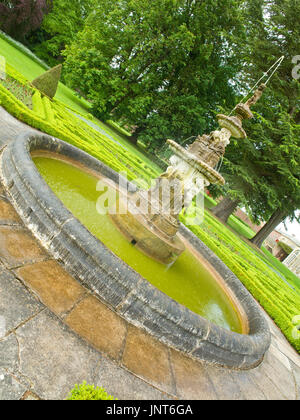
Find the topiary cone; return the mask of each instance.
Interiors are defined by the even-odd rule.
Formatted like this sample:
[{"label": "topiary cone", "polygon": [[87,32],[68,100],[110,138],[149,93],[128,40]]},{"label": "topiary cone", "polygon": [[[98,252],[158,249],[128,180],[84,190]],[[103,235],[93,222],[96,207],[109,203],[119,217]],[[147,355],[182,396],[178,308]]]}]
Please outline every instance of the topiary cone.
[{"label": "topiary cone", "polygon": [[60,80],[62,68],[61,64],[44,73],[40,76],[33,80],[32,85],[36,88],[43,94],[47,96],[52,99],[53,99],[56,93],[58,86],[58,84]]}]

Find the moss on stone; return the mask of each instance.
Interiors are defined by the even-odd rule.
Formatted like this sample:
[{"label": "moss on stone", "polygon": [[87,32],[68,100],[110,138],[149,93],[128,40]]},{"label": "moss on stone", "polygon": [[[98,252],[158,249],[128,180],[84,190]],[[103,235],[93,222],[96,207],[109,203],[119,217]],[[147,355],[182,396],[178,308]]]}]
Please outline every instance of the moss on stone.
[{"label": "moss on stone", "polygon": [[62,68],[61,64],[44,73],[40,76],[33,80],[32,85],[36,88],[43,94],[47,96],[52,99],[53,99],[56,93],[58,86],[58,84],[60,80]]}]

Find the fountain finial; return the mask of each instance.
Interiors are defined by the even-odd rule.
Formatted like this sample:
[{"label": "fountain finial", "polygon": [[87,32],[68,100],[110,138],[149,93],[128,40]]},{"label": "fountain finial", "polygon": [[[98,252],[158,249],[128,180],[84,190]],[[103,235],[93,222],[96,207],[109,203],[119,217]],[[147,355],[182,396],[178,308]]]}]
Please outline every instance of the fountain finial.
[{"label": "fountain finial", "polygon": [[236,106],[235,111],[237,115],[237,117],[241,119],[241,121],[245,119],[249,119],[253,118],[253,115],[250,109],[253,106],[259,101],[263,94],[263,93],[267,86],[265,84],[261,84],[254,94],[245,104],[241,103]]},{"label": "fountain finial", "polygon": [[252,97],[245,103],[239,103],[235,108],[236,116],[232,116],[232,117],[221,114],[217,116],[219,124],[223,129],[227,129],[231,134],[228,139],[232,136],[238,139],[248,137],[242,125],[242,120],[254,118],[250,108],[258,102],[267,86],[265,84],[261,84]]}]

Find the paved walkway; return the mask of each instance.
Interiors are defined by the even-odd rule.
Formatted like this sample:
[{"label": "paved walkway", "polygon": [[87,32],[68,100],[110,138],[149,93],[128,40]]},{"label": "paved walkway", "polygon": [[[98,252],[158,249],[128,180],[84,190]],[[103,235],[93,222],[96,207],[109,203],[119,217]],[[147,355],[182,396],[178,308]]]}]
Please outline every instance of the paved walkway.
[{"label": "paved walkway", "polygon": [[[129,356],[124,349],[119,362],[111,360],[106,351],[99,352],[76,334],[63,321],[74,308],[70,303],[75,295],[77,303],[83,299],[72,278],[41,248],[23,225],[0,185],[0,400],[33,399],[64,399],[73,386],[84,381],[105,387],[109,393],[120,399],[140,400],[145,399],[161,400],[165,399],[240,400],[295,400],[300,398],[300,358],[270,318],[266,314],[272,333],[272,345],[263,362],[258,368],[244,372],[222,369],[196,362],[177,352],[170,350],[166,362],[170,365],[172,374],[167,387],[162,374],[164,367],[161,353],[149,351],[148,345],[138,351],[133,347]],[[15,120],[0,107],[0,150],[5,143],[14,139],[16,135],[27,127]],[[67,308],[59,301],[49,294],[57,277],[69,283],[67,293],[70,300]],[[126,358],[140,365],[140,378],[132,374],[126,368]],[[42,267],[50,267],[55,276],[47,277]],[[43,294],[35,292],[41,284],[46,285]],[[57,307],[58,317],[47,308]],[[69,302],[64,300],[64,305]]]}]

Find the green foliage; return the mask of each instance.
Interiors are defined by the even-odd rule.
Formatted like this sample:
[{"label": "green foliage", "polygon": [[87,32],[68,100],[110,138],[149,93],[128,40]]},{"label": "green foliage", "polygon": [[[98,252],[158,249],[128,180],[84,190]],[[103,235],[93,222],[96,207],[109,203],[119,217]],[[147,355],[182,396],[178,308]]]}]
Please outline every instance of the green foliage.
[{"label": "green foliage", "polygon": [[257,222],[262,220],[267,221],[277,208],[285,209],[286,216],[293,214],[300,204],[300,175],[299,171],[300,163],[300,126],[293,123],[290,116],[286,112],[280,111],[280,105],[274,104],[267,92],[260,110],[263,115],[265,107],[277,108],[275,124],[255,112],[255,119],[246,124],[250,136],[241,143],[233,140],[227,149],[221,173],[225,176],[227,183],[227,190],[233,198],[238,197],[240,201],[247,209],[248,213],[252,215],[253,220]]},{"label": "green foliage", "polygon": [[138,177],[145,187],[149,180],[157,176],[157,172],[146,164],[140,157],[131,153],[103,134],[100,133],[81,120],[72,113],[66,109],[64,105],[55,100],[51,101],[46,97],[42,99],[34,92],[33,111],[31,111],[0,84],[0,98],[2,105],[13,115],[20,120],[52,136],[59,138],[80,148],[108,165],[118,172],[126,171],[128,178],[132,180]]},{"label": "green foliage", "polygon": [[[40,63],[37,57],[33,58],[31,53],[29,54],[27,49],[24,51],[12,42],[6,37],[1,36],[1,31],[0,34],[0,54],[4,56],[6,60],[7,67],[12,68],[19,72],[19,80],[21,76],[25,83],[29,80],[32,80],[45,72],[45,66]],[[75,96],[74,92],[66,86],[60,83],[57,91],[56,98],[68,106],[72,107],[77,111],[86,115],[90,112],[90,104],[86,101]]]},{"label": "green foliage", "polygon": [[[288,281],[296,288],[294,289],[275,272],[269,259],[264,257],[229,230],[206,211],[204,223],[200,226],[188,226],[232,271],[259,302],[280,328],[292,345],[300,352],[300,341],[293,338],[292,333],[293,326],[292,319],[299,314],[300,302],[300,282],[293,282],[292,272]],[[184,216],[181,222],[185,222]]]},{"label": "green foliage", "polygon": [[175,138],[180,141],[197,133],[205,131],[213,126],[212,111],[222,98],[231,106],[234,102],[233,87],[228,81],[235,76],[237,69],[237,55],[233,56],[233,52],[243,32],[240,11],[241,0],[204,1],[176,0],[129,0],[121,1],[99,0],[97,9],[88,18],[83,30],[66,50],[65,75],[67,82],[92,101],[94,114],[102,120],[112,119],[122,124],[137,128],[135,135],[152,150],[160,146],[168,138]]},{"label": "green foliage", "polygon": [[46,70],[49,68],[45,62],[40,59],[34,54],[33,54],[31,50],[26,47],[21,43],[15,40],[8,35],[4,33],[4,32],[0,30],[0,38],[4,40],[8,43],[13,47],[28,57],[34,62],[41,66]]},{"label": "green foliage", "polygon": [[49,70],[40,76],[33,80],[32,85],[36,88],[43,94],[47,96],[52,99],[53,99],[57,91],[58,86],[61,75],[62,68],[62,64],[57,66]]},{"label": "green foliage", "polygon": [[244,55],[245,66],[242,75],[242,88],[247,91],[253,84],[280,56],[284,55],[285,59],[278,71],[272,78],[262,99],[255,108],[255,119],[244,124],[249,138],[239,142],[233,141],[227,149],[222,170],[227,182],[226,189],[216,191],[219,194],[228,194],[233,198],[239,198],[241,202],[255,221],[267,221],[277,212],[286,216],[295,217],[295,212],[300,206],[300,104],[299,100],[300,90],[300,83],[292,77],[293,64],[291,59],[297,54],[300,41],[300,31],[298,19],[300,11],[300,2],[293,0],[271,0],[267,2],[263,0],[250,0],[246,2],[247,34],[248,43],[242,44],[241,49]]},{"label": "green foliage", "polygon": [[32,35],[28,40],[31,47],[36,54],[52,66],[62,61],[61,51],[69,44],[73,41],[79,31],[83,28],[85,20],[91,11],[96,0],[53,0],[53,6],[51,12],[45,16],[41,28]]},{"label": "green foliage", "polygon": [[84,383],[80,385],[75,385],[75,387],[71,390],[67,400],[71,401],[72,400],[117,400],[117,399],[110,395],[108,395],[104,388],[96,387],[93,385],[89,385],[85,382],[82,382]]},{"label": "green foliage", "polygon": [[120,125],[111,120],[108,120],[106,123],[111,126],[114,130],[118,131],[121,135],[128,137],[132,136],[131,135],[131,134],[121,127],[119,126]]}]

